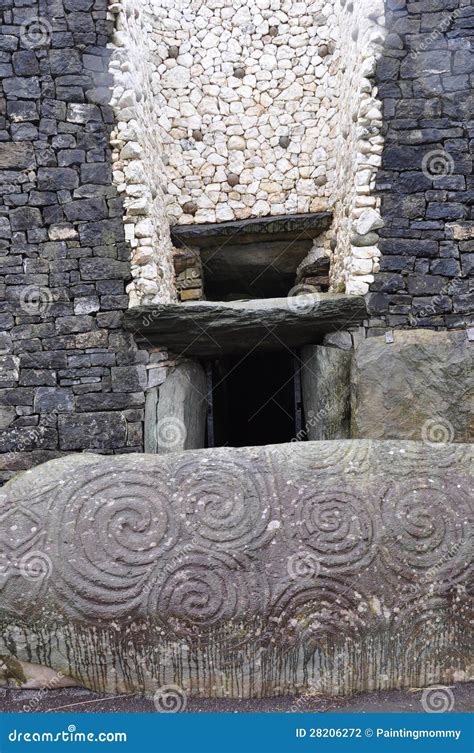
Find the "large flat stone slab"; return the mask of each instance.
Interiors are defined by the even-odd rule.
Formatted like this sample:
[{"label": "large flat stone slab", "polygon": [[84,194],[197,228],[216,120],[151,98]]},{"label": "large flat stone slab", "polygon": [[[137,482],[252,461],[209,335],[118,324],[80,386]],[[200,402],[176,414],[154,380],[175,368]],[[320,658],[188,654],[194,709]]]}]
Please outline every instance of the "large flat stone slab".
[{"label": "large flat stone slab", "polygon": [[332,441],[253,448],[194,451],[165,456],[133,455],[109,457],[80,455],[53,461],[17,477],[0,492],[0,534],[3,554],[0,587],[0,654],[54,669],[92,689],[117,693],[136,691],[152,693],[166,685],[177,685],[183,693],[205,697],[266,697],[312,688],[331,695],[380,688],[413,687],[468,679],[473,670],[469,632],[472,489],[470,448],[464,445],[429,445],[405,442]]},{"label": "large flat stone slab", "polygon": [[139,337],[143,335],[148,342],[164,347],[177,354],[196,355],[203,357],[250,350],[255,347],[270,350],[280,350],[285,346],[296,347],[315,342],[322,334],[347,328],[361,323],[367,315],[366,305],[363,297],[334,294],[312,294],[303,290],[302,294],[280,298],[225,302],[201,301],[187,303],[138,306],[127,310],[124,320],[125,326]]},{"label": "large flat stone slab", "polygon": [[421,440],[428,443],[447,442],[472,442],[474,435],[474,343],[470,342],[466,331],[444,332],[417,329],[412,331],[397,330],[393,334],[393,342],[387,342],[384,337],[369,338],[361,343],[356,350],[352,368],[352,435],[357,438]]},{"label": "large flat stone slab", "polygon": [[315,238],[330,227],[333,216],[331,211],[321,211],[323,212],[304,213],[289,215],[278,215],[227,222],[180,225],[176,225],[171,228],[171,234],[174,245],[181,245],[203,247],[220,246],[225,243],[232,241],[242,244],[260,241],[295,240],[303,238]]}]

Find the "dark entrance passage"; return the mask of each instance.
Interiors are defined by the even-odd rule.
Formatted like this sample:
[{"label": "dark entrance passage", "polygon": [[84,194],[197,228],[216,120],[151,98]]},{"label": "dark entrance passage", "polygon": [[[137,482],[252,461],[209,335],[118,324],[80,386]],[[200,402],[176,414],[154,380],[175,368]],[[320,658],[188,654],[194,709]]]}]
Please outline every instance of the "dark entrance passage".
[{"label": "dark entrance passage", "polygon": [[207,432],[207,447],[230,446],[236,447],[284,443],[295,437],[302,425],[301,390],[299,375],[299,362],[291,352],[268,352],[226,357],[208,364],[208,382],[210,397],[210,405]]}]

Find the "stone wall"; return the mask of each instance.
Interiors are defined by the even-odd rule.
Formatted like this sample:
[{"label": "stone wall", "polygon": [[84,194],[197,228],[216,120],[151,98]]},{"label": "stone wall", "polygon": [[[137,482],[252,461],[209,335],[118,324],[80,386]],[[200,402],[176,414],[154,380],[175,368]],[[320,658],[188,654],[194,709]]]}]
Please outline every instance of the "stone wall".
[{"label": "stone wall", "polygon": [[105,0],[57,0],[46,1],[2,0],[0,7],[2,34],[0,38],[0,71],[2,78],[0,148],[0,245],[1,249],[0,354],[0,480],[58,454],[91,449],[106,452],[141,452],[144,390],[148,383],[148,352],[137,351],[132,336],[121,329],[122,311],[129,306],[124,284],[131,274],[122,220],[123,208],[111,179],[111,157],[108,143],[114,115],[107,103],[109,96],[108,53],[106,45],[113,28]]},{"label": "stone wall", "polygon": [[471,0],[401,0],[397,2],[388,2],[387,24],[390,30],[377,71],[380,96],[383,100],[385,148],[383,154],[383,168],[378,175],[377,190],[381,197],[384,226],[380,231],[380,271],[371,287],[370,308],[374,318],[370,324],[382,331],[387,327],[462,327],[472,323],[474,304],[472,277],[474,254],[474,217],[472,206],[474,193],[472,124],[474,68],[474,9]]},{"label": "stone wall", "polygon": [[380,166],[383,146],[382,130],[382,116],[375,76],[376,67],[387,32],[384,0],[360,0],[356,3],[342,1],[333,4],[337,18],[340,65],[337,87],[338,126],[335,147],[335,166],[333,183],[334,209],[333,231],[328,235],[332,288],[356,295],[367,293],[377,271],[379,254],[376,238],[371,231],[382,224],[379,214],[380,199],[374,193],[376,174]]},{"label": "stone wall", "polygon": [[[468,0],[370,0],[286,5],[286,0],[256,0],[239,4],[237,18],[253,10],[242,34],[222,2],[213,10],[199,3],[194,36],[187,6],[125,2],[110,5],[104,0],[1,0],[0,74],[3,80],[0,101],[0,369],[0,481],[18,471],[68,451],[142,452],[144,391],[160,386],[166,375],[167,356],[150,346],[138,351],[132,336],[122,329],[122,311],[139,302],[167,302],[177,299],[169,223],[209,220],[220,204],[230,207],[236,216],[264,213],[251,202],[268,202],[271,212],[314,209],[318,201],[333,203],[334,225],[312,252],[332,255],[331,289],[364,294],[371,286],[369,335],[395,327],[463,327],[471,322],[474,237],[471,116],[474,67],[471,48],[474,9]],[[226,147],[225,164],[215,164],[212,176],[206,174],[212,143],[221,145],[223,134],[228,141],[247,138],[244,150]],[[261,193],[269,179],[254,159],[270,164],[285,196],[279,201]],[[234,61],[206,42],[219,16]],[[216,174],[223,178],[213,204],[185,214],[182,203],[210,199]],[[231,185],[226,176],[244,159],[242,171],[254,169],[254,182]],[[214,83],[206,82],[206,55],[212,57]],[[179,69],[191,71],[189,88],[182,88]],[[201,92],[206,107],[190,102],[193,91]],[[279,160],[288,161],[290,173],[276,173]],[[267,143],[267,113],[276,130]],[[249,69],[241,79],[239,60],[244,58]],[[247,206],[234,205],[251,193]],[[260,38],[254,24],[262,17]],[[200,60],[187,68],[193,54]],[[240,54],[232,42],[241,39]]]},{"label": "stone wall", "polygon": [[114,84],[111,102],[116,116],[116,125],[111,135],[114,182],[120,195],[124,198],[124,218],[125,234],[132,250],[131,267],[132,280],[127,287],[131,307],[143,300],[175,301],[173,258],[165,194],[171,189],[166,179],[165,154],[163,142],[163,131],[160,124],[161,104],[155,97],[157,86],[146,9],[129,0],[122,5],[110,5],[118,28],[113,38],[114,51],[110,66]]},{"label": "stone wall", "polygon": [[173,252],[169,236],[169,224],[214,222],[319,210],[331,206],[335,211],[334,227],[313,251],[313,257],[323,253],[332,255],[332,289],[365,294],[377,268],[378,249],[353,245],[354,224],[366,210],[377,208],[377,199],[371,195],[382,149],[381,112],[372,78],[385,33],[383,0],[361,0],[358,4],[318,1],[294,4],[286,0],[241,0],[232,4],[198,2],[192,5],[167,1],[138,3],[128,0],[116,6],[116,51],[113,69],[115,83],[113,103],[119,123],[114,135],[115,180],[125,197],[125,227],[133,248],[132,265],[133,282],[129,287],[131,304],[168,301],[174,295],[171,265]]}]

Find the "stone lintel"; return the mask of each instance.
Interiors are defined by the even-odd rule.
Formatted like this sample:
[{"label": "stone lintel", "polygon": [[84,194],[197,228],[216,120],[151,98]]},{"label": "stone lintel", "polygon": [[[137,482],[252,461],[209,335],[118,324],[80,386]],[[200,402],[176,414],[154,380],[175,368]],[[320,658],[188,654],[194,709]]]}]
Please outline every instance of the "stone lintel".
[{"label": "stone lintel", "polygon": [[125,327],[154,345],[167,348],[177,354],[204,356],[218,356],[222,354],[249,350],[256,347],[268,350],[279,350],[285,347],[297,347],[316,342],[321,335],[360,324],[367,317],[365,298],[340,294],[307,294],[293,297],[224,302],[200,301],[189,303],[138,306],[127,311],[124,318]]},{"label": "stone lintel", "polygon": [[245,244],[260,241],[291,240],[299,238],[315,238],[330,227],[333,217],[332,212],[328,211],[287,215],[279,215],[228,222],[185,225],[176,225],[171,228],[171,234],[173,242],[178,247],[184,245],[188,246],[205,247],[220,245],[232,238],[235,243]]}]

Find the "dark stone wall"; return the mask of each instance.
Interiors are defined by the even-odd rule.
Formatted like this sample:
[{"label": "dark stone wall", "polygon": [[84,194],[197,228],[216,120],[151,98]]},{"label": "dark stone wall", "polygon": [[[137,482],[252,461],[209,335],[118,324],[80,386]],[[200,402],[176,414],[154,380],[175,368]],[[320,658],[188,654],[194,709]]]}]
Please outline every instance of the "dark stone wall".
[{"label": "dark stone wall", "polygon": [[[132,336],[122,329],[122,315],[129,302],[124,287],[130,274],[129,253],[124,237],[121,202],[112,183],[109,138],[114,116],[109,106],[108,41],[113,29],[106,12],[108,0],[0,0],[0,406],[0,483],[18,471],[71,451],[92,450],[107,453],[142,451],[144,392],[148,384],[147,365],[156,356],[137,348]],[[380,230],[381,268],[369,293],[371,335],[383,332],[389,327],[463,327],[472,322],[474,241],[473,178],[474,110],[474,4],[469,0],[386,0],[389,31],[377,74],[384,110],[386,143],[378,183],[385,226]]]},{"label": "dark stone wall", "polygon": [[128,307],[125,285],[130,270],[122,220],[122,207],[112,183],[109,138],[113,117],[108,101],[107,42],[113,29],[106,16],[107,0],[1,0],[0,73],[2,84],[0,111],[0,454],[0,482],[19,471],[71,450],[91,450],[102,452],[142,451],[142,428],[147,352],[137,350],[132,337],[121,328],[122,312]]},{"label": "dark stone wall", "polygon": [[466,326],[473,321],[474,301],[472,274],[474,266],[474,185],[473,168],[474,134],[474,5],[471,0],[386,0],[389,33],[377,72],[380,96],[383,101],[386,142],[377,186],[382,198],[382,215],[386,226],[380,232],[381,267],[371,287],[369,302],[375,334],[389,327],[427,327],[454,328]]}]

